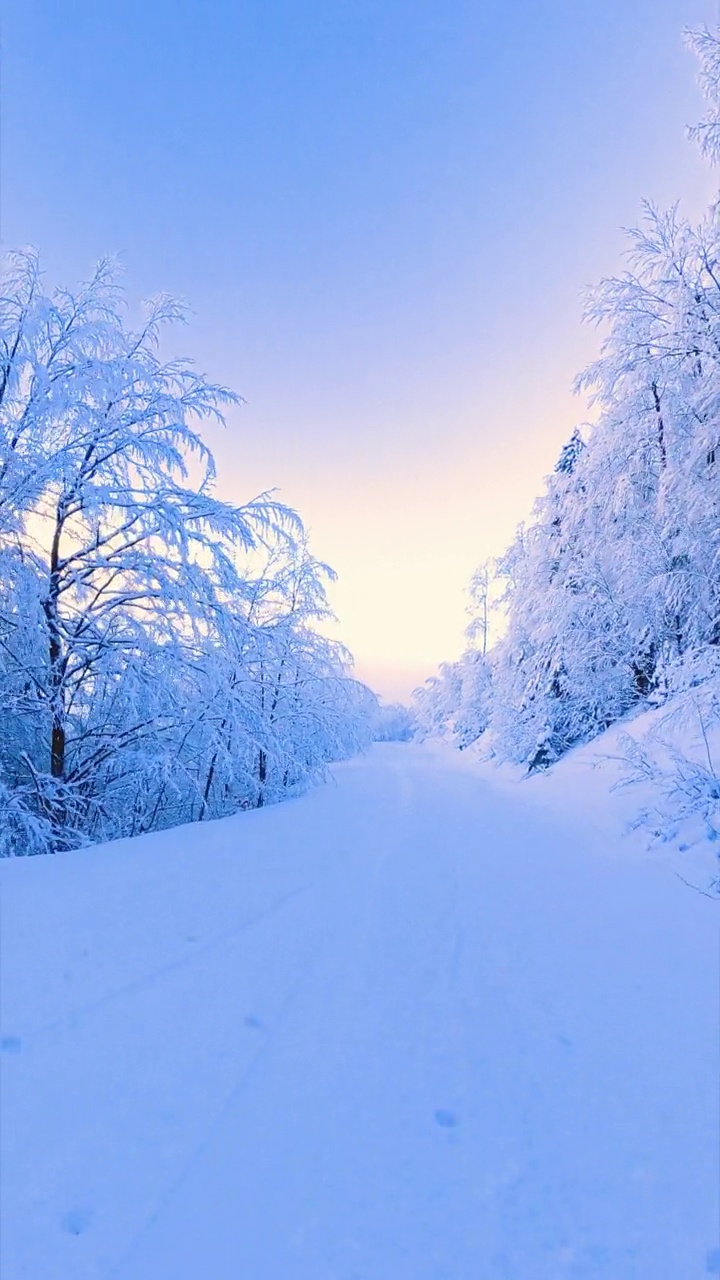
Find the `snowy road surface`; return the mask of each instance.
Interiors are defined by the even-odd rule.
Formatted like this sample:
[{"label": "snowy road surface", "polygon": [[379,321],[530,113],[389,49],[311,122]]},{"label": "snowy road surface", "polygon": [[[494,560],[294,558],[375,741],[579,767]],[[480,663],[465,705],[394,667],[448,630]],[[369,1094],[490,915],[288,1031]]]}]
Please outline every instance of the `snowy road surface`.
[{"label": "snowy road surface", "polygon": [[682,886],[663,861],[600,844],[583,829],[486,780],[456,753],[394,744],[336,770],[336,782],[278,808],[70,855],[3,864],[3,1280],[565,1280],[698,1280],[715,1267],[718,1229],[718,906]]}]

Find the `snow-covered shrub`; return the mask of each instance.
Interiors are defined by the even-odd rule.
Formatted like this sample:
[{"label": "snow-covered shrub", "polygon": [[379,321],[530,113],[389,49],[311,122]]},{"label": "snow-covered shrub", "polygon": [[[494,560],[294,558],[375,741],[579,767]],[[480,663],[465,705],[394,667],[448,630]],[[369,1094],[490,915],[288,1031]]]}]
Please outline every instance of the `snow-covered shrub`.
[{"label": "snow-covered shrub", "polygon": [[619,743],[625,774],[620,785],[648,784],[647,795],[651,798],[638,815],[638,824],[647,828],[657,841],[675,840],[686,846],[701,840],[720,841],[720,682],[716,681],[675,698],[671,710],[661,718],[653,730],[640,739],[628,733],[621,736]]}]

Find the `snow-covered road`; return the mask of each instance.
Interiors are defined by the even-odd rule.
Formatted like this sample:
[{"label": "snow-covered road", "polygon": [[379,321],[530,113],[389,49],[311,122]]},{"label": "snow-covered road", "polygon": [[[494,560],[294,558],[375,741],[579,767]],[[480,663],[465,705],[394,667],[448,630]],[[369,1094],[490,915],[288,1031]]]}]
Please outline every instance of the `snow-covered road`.
[{"label": "snow-covered road", "polygon": [[275,809],[53,859],[3,864],[3,1280],[565,1280],[700,1280],[718,1244],[718,906],[681,885],[664,862],[601,843],[583,829],[482,778],[460,755],[438,748],[392,745],[335,770],[336,783]]}]

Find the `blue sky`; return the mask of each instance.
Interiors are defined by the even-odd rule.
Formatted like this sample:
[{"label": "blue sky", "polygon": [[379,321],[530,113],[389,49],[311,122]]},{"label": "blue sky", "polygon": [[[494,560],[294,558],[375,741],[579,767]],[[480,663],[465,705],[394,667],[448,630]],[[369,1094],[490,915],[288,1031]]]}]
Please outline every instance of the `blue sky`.
[{"label": "blue sky", "polygon": [[342,575],[334,596],[343,636],[357,654],[360,671],[389,693],[404,693],[442,658],[456,656],[462,645],[463,589],[476,562],[500,551],[522,519],[583,407],[569,394],[572,376],[593,353],[598,337],[580,326],[582,286],[619,268],[623,226],[635,221],[642,196],[698,210],[711,192],[712,180],[683,132],[701,114],[692,60],[680,41],[683,26],[716,19],[716,0],[444,0],[242,0],[42,3],[38,0],[5,0],[3,21],[2,236],[6,245],[37,244],[51,278],[71,283],[107,251],[121,254],[133,298],[167,290],[188,298],[194,311],[190,326],[173,340],[203,368],[247,397],[224,438],[213,433],[224,495],[242,500],[271,485],[300,510],[312,530],[314,549]]}]

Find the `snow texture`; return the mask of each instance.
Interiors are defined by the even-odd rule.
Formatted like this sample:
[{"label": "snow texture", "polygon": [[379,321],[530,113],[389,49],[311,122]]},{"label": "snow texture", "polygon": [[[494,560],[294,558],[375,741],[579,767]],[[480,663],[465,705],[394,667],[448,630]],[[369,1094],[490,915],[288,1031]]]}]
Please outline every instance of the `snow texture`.
[{"label": "snow texture", "polygon": [[593,810],[588,768],[578,759],[524,785],[441,744],[379,744],[363,759],[334,768],[335,783],[283,805],[47,858],[6,860],[0,867],[3,896],[3,1280],[479,1280],[680,1280],[718,1271],[718,904],[680,884],[665,853],[652,857],[582,817],[583,787]]}]

